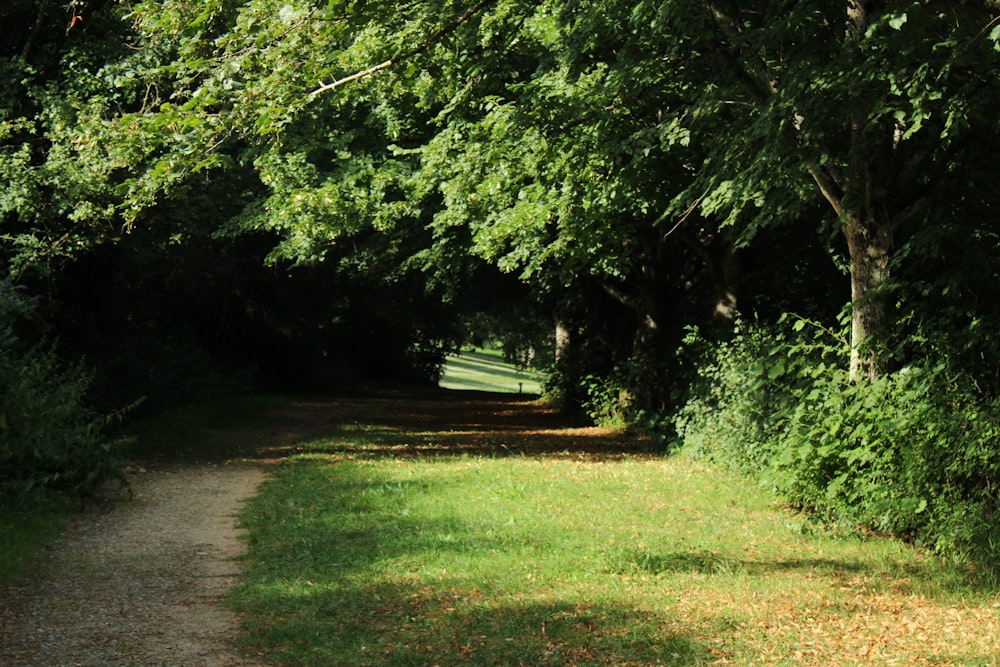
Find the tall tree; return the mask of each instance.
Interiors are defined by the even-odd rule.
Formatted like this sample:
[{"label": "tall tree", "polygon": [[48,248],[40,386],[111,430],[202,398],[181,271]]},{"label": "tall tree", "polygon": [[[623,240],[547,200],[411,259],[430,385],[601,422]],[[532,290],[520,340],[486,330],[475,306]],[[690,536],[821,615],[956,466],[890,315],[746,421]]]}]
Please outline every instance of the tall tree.
[{"label": "tall tree", "polygon": [[[57,85],[35,87],[26,97],[46,114],[6,111],[5,133],[24,133],[26,117],[46,140],[10,140],[1,166],[13,178],[1,201],[28,233],[6,235],[23,248],[77,247],[104,231],[140,223],[161,201],[185,194],[220,169],[245,170],[261,182],[229,229],[266,231],[282,237],[274,258],[312,262],[369,231],[401,239],[440,285],[462,253],[471,252],[540,285],[565,285],[585,275],[635,312],[634,358],[641,360],[665,323],[688,320],[690,310],[731,315],[743,276],[738,256],[786,225],[796,225],[795,238],[841,236],[851,280],[852,321],[851,370],[855,378],[874,377],[887,369],[893,263],[909,256],[899,251],[917,231],[936,224],[929,205],[940,192],[960,199],[989,170],[995,130],[997,5],[989,0],[827,3],[713,0],[623,3],[428,0],[409,4],[291,0],[277,7],[262,0],[168,1],[101,5],[116,31],[129,34],[133,48],[80,51],[90,57],[64,61]],[[47,224],[23,201],[53,201]],[[817,221],[815,202],[825,202],[834,213]]]},{"label": "tall tree", "polygon": [[811,197],[805,184],[795,181],[795,171],[809,176],[815,193],[829,203],[848,248],[852,299],[851,374],[855,379],[876,377],[887,368],[886,332],[890,304],[885,289],[889,283],[894,252],[917,225],[937,223],[926,216],[935,197],[990,165],[980,142],[997,137],[997,118],[989,110],[1000,96],[994,71],[997,65],[997,5],[993,2],[870,2],[851,0],[840,3],[710,1],[644,6],[644,18],[663,21],[668,33],[688,35],[672,47],[668,60],[694,73],[708,91],[697,104],[682,110],[691,119],[707,115],[724,103],[743,105],[742,121],[718,137],[711,149],[712,159],[702,165],[700,181],[708,183],[709,199],[721,199],[734,211],[766,198],[785,180],[805,201]]}]

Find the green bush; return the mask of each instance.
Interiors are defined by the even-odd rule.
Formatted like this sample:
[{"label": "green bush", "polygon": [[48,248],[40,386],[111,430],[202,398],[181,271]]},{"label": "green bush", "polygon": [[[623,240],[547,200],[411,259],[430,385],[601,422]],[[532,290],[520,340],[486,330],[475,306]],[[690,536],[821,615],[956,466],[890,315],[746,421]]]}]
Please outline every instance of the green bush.
[{"label": "green bush", "polygon": [[676,429],[686,452],[695,457],[713,460],[744,474],[758,474],[765,468],[773,442],[771,436],[779,398],[765,379],[770,370],[760,365],[767,356],[768,336],[762,328],[747,329],[741,325],[732,340],[712,343],[703,339],[697,329],[692,329],[684,341],[687,349],[697,348],[703,358],[698,365],[698,378],[692,387],[690,397],[676,419]]},{"label": "green bush", "polygon": [[1000,555],[999,522],[995,514],[1000,476],[998,401],[979,392],[972,381],[952,371],[944,359],[926,367],[911,366],[871,382],[852,383],[836,360],[845,356],[842,344],[827,344],[800,321],[788,330],[749,329],[729,342],[715,345],[701,372],[702,382],[678,417],[678,428],[685,450],[694,456],[712,459],[770,483],[793,504],[840,528],[884,531],[909,538],[944,555],[991,563]]},{"label": "green bush", "polygon": [[623,428],[630,423],[631,404],[622,380],[617,377],[603,378],[593,375],[588,375],[581,380],[581,387],[586,397],[583,402],[582,407],[587,415],[596,425],[607,428]]},{"label": "green bush", "polygon": [[54,490],[78,496],[92,495],[105,481],[116,480],[125,483],[120,441],[109,439],[104,433],[112,417],[95,416],[85,405],[85,396],[92,377],[79,366],[64,367],[51,347],[24,344],[17,331],[31,313],[31,303],[12,286],[0,284],[0,499],[32,500],[37,493]]}]

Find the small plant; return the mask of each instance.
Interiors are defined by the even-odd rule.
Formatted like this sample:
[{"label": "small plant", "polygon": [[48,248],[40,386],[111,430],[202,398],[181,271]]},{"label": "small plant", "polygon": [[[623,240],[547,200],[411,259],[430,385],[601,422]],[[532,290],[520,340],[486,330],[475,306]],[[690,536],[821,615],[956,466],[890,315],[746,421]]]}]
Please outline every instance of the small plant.
[{"label": "small plant", "polygon": [[85,406],[85,396],[92,377],[80,365],[64,366],[50,345],[24,345],[15,330],[31,312],[31,305],[19,291],[9,285],[0,285],[0,499],[30,500],[39,492],[56,491],[76,496],[93,495],[105,481],[114,480],[127,484],[123,472],[122,441],[105,436],[106,427],[119,415],[103,416],[94,414]]},{"label": "small plant", "polygon": [[703,350],[703,358],[698,366],[698,379],[685,406],[680,410],[676,422],[677,431],[686,451],[694,457],[710,459],[745,474],[758,474],[766,468],[773,454],[773,433],[786,395],[775,381],[787,372],[789,360],[782,352],[779,340],[763,328],[741,325],[730,340],[713,344],[703,339],[697,330],[692,329],[685,340],[685,346]]},{"label": "small plant", "polygon": [[632,402],[623,384],[615,378],[601,378],[594,375],[589,375],[582,379],[582,386],[586,394],[586,398],[583,403],[583,407],[587,415],[596,425],[607,428],[623,428],[629,425]]}]

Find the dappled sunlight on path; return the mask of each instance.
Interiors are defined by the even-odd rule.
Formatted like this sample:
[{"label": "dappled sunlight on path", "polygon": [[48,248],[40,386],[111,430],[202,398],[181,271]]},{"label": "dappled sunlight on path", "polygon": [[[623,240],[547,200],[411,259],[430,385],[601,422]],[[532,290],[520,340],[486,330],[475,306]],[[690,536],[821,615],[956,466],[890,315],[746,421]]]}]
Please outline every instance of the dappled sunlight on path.
[{"label": "dappled sunlight on path", "polygon": [[539,400],[505,394],[442,391],[405,393],[353,398],[341,397],[302,401],[276,411],[270,416],[289,422],[277,444],[260,449],[260,457],[271,459],[296,454],[324,452],[350,452],[358,456],[446,456],[453,455],[570,457],[596,459],[651,455],[651,444],[648,439],[616,430],[571,423],[559,410]]}]

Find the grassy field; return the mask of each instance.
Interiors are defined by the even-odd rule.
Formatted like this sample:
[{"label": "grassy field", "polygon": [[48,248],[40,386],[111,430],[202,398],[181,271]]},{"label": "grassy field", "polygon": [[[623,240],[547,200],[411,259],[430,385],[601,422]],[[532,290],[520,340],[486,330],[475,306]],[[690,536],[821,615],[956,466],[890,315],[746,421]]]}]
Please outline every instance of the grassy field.
[{"label": "grassy field", "polygon": [[642,452],[645,444],[608,431],[560,426],[557,417],[537,404],[517,400],[457,399],[452,396],[346,401],[311,408],[327,415],[327,430],[289,447],[261,492],[242,514],[249,538],[248,579],[231,600],[245,615],[251,648],[282,665],[862,665],[996,665],[1000,650],[1000,606],[994,593],[973,587],[961,569],[947,566],[898,541],[828,532],[786,509],[767,491],[681,457],[665,458]]},{"label": "grassy field", "polygon": [[446,361],[442,378],[439,384],[442,388],[457,390],[474,390],[507,393],[520,393],[538,395],[542,390],[543,374],[527,369],[520,369],[504,361],[500,352],[493,350],[477,349],[449,356]]}]

